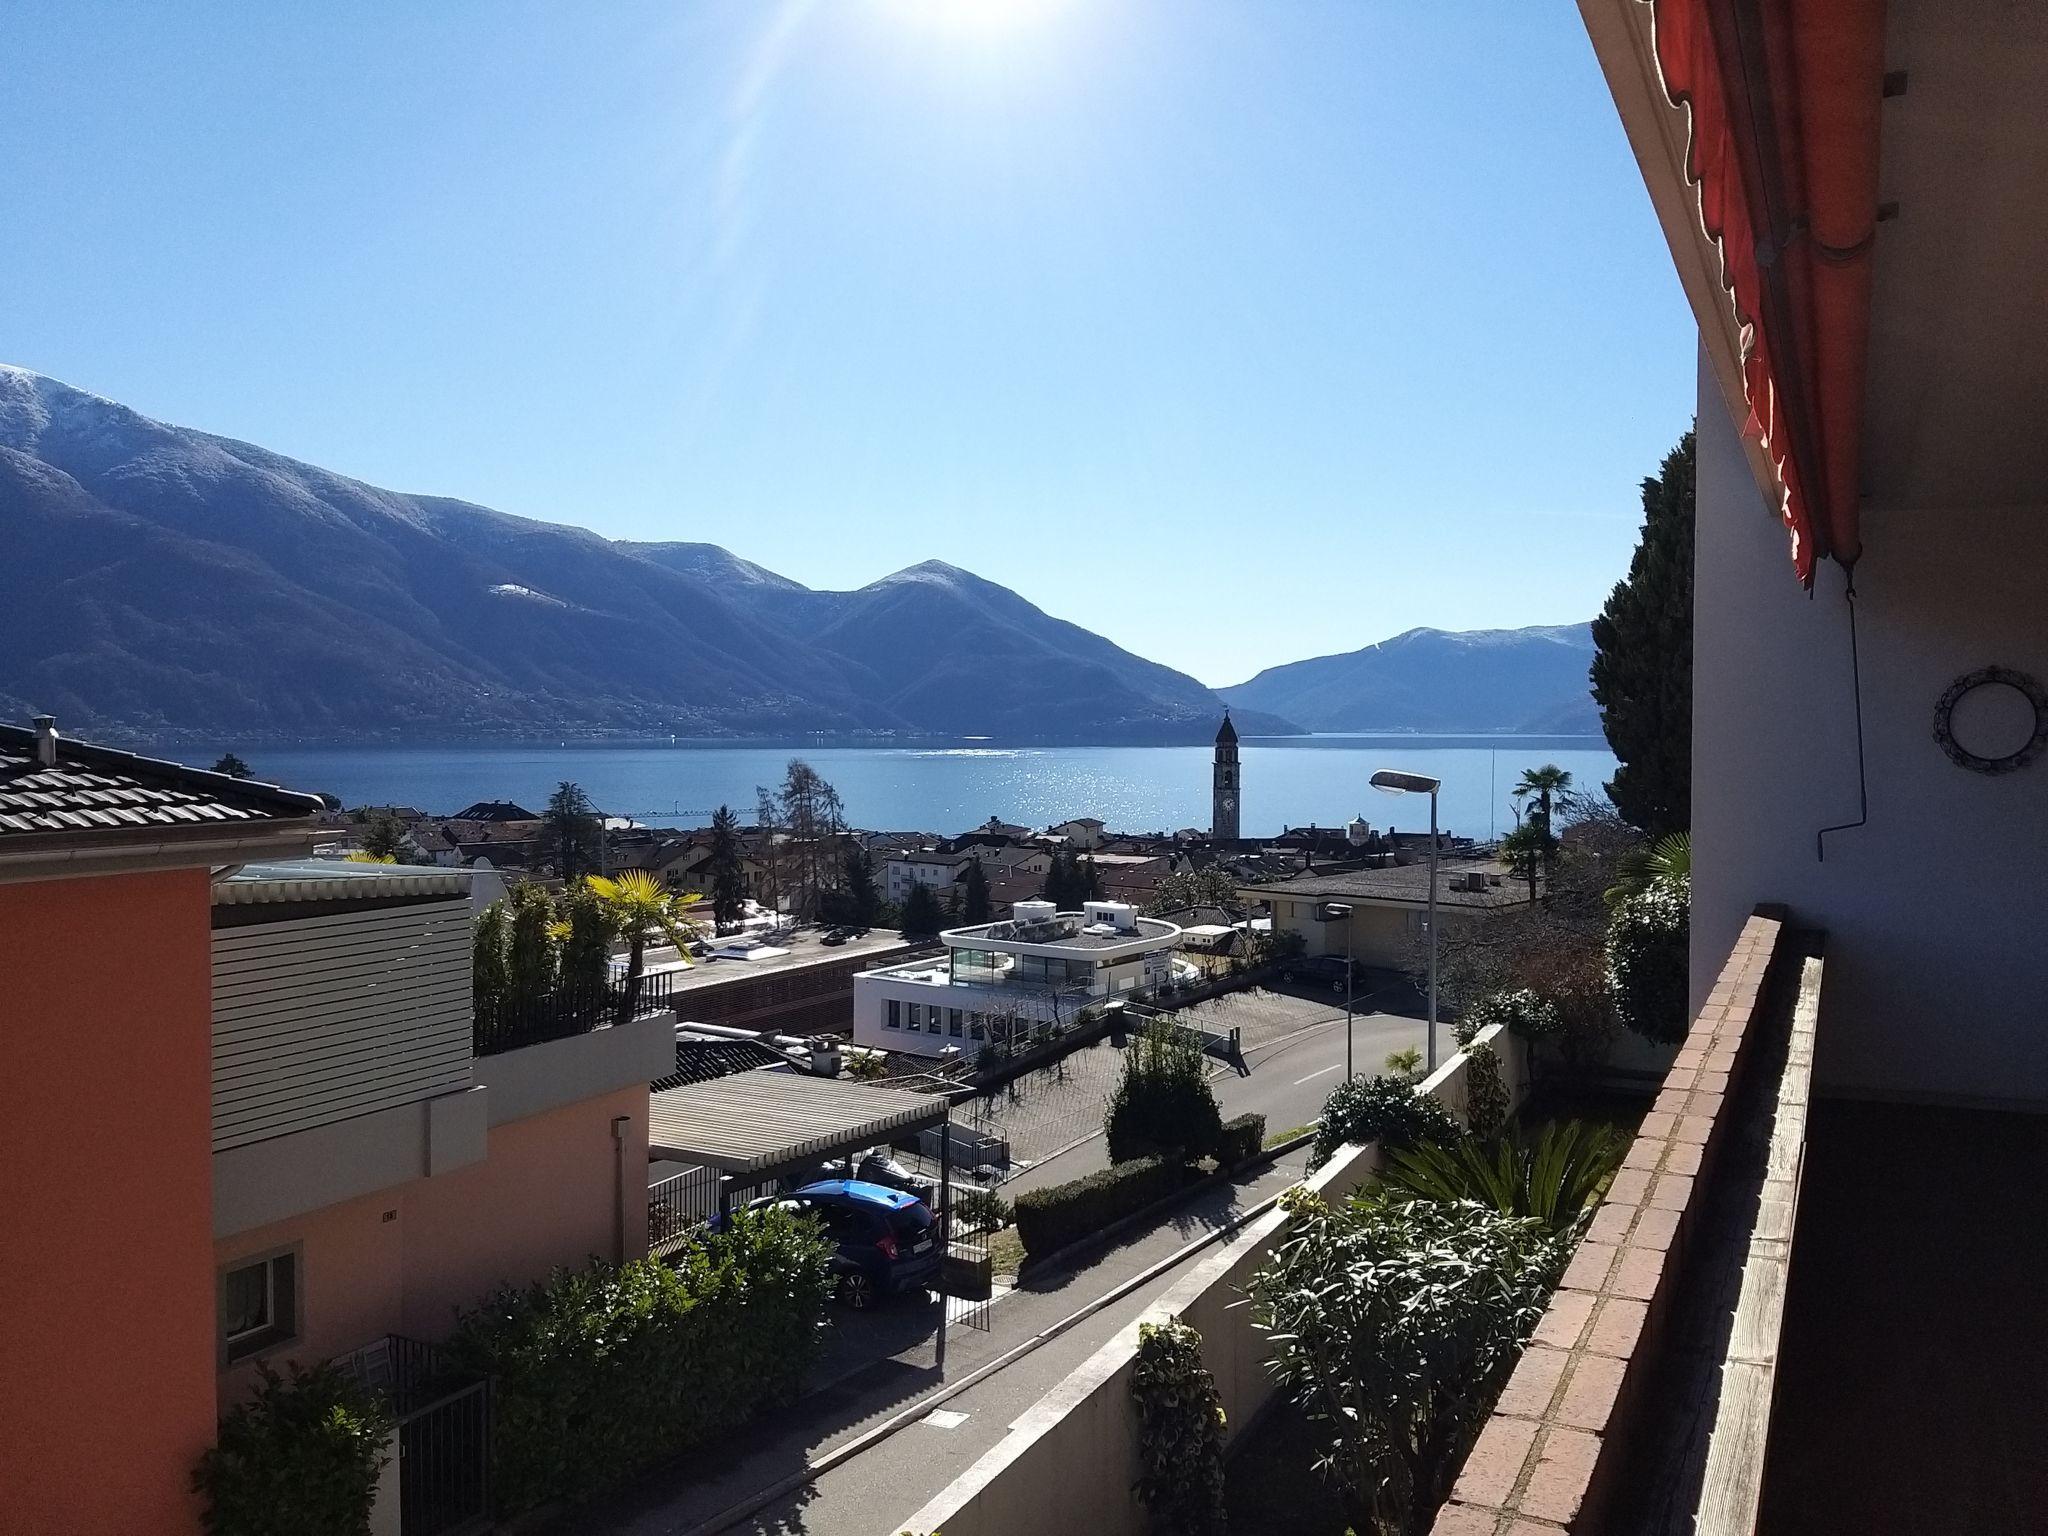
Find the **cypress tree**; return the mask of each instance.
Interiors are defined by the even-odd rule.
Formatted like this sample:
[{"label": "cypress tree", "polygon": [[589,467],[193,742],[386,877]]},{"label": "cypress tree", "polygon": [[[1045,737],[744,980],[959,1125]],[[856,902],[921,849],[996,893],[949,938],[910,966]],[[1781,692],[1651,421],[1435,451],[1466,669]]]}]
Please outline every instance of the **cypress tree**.
[{"label": "cypress tree", "polygon": [[969,863],[964,878],[964,919],[969,924],[985,923],[989,920],[991,903],[989,883],[979,859],[975,858]]},{"label": "cypress tree", "polygon": [[712,835],[708,869],[714,925],[721,931],[730,930],[742,920],[744,906],[744,883],[738,821],[730,807],[722,804],[716,809],[711,823]]},{"label": "cypress tree", "polygon": [[1622,817],[1653,837],[1690,829],[1690,797],[1695,488],[1695,437],[1689,430],[1662,463],[1659,475],[1642,481],[1644,526],[1626,578],[1617,584],[1591,629],[1596,653],[1591,669],[1593,697],[1600,708],[1604,733],[1621,766],[1605,789]]}]

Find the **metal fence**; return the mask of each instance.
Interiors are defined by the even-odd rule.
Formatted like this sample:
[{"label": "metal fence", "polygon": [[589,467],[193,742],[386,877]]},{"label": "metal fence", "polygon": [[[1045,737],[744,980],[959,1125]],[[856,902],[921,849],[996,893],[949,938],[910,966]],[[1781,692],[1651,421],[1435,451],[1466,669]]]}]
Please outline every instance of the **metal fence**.
[{"label": "metal fence", "polygon": [[335,1362],[342,1370],[387,1399],[395,1419],[399,1467],[399,1528],[408,1536],[463,1536],[489,1528],[490,1380],[456,1368],[439,1348],[416,1340],[392,1334]]},{"label": "metal fence", "polygon": [[624,981],[559,986],[545,993],[477,997],[474,1010],[474,1049],[478,1056],[579,1035],[611,1023],[670,1007],[673,975],[665,972],[643,976],[629,1010]]},{"label": "metal fence", "polygon": [[[721,1191],[725,1176],[713,1168],[695,1166],[650,1185],[648,1195],[648,1252],[652,1257],[665,1257],[685,1247],[719,1212]],[[753,1199],[776,1192],[775,1182],[730,1186],[725,1195],[734,1209]]]}]

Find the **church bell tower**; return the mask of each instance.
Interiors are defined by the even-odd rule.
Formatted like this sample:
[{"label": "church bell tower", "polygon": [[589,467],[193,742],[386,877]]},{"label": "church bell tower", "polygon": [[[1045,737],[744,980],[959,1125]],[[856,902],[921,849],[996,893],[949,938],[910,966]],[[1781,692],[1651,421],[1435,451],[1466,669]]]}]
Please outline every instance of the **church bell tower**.
[{"label": "church bell tower", "polygon": [[1225,717],[1215,737],[1212,777],[1212,838],[1220,840],[1239,839],[1241,786],[1237,735],[1226,708]]}]

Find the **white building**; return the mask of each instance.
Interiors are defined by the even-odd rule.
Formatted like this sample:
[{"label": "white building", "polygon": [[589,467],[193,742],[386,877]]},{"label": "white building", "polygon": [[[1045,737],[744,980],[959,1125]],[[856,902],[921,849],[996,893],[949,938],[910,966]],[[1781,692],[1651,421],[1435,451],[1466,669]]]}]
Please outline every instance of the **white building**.
[{"label": "white building", "polygon": [[1079,817],[1052,826],[1049,830],[1051,835],[1064,838],[1070,847],[1080,850],[1092,850],[1101,847],[1104,839],[1105,824],[1101,819],[1090,817]]},{"label": "white building", "polygon": [[938,1056],[952,1048],[971,1053],[991,1037],[999,1039],[1073,1020],[1090,1002],[1152,990],[1171,977],[1181,930],[1171,923],[1139,915],[1124,902],[1088,902],[1080,912],[1057,912],[1049,901],[1017,902],[1012,920],[950,930],[941,934],[945,955],[859,974],[854,979],[854,1043],[863,1046]]},{"label": "white building", "polygon": [[886,900],[900,905],[916,886],[922,885],[930,889],[942,901],[969,861],[968,855],[926,849],[890,857],[885,867],[884,894]]}]

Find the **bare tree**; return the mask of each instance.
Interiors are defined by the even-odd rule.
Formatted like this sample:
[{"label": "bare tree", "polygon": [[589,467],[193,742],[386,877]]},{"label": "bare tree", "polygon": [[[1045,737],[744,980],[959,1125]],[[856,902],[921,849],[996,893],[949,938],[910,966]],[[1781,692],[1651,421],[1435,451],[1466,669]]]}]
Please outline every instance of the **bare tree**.
[{"label": "bare tree", "polygon": [[802,918],[815,917],[822,892],[837,881],[840,870],[837,841],[845,829],[842,801],[835,788],[804,760],[795,757],[788,762],[784,784],[776,794],[780,818],[789,836],[796,914]]}]

